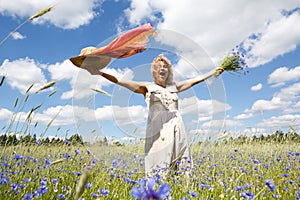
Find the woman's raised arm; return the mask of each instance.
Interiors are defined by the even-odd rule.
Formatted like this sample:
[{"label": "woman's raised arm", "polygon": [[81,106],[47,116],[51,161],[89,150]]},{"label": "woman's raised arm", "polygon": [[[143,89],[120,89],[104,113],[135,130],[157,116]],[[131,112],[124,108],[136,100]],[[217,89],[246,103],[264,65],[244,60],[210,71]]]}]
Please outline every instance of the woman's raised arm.
[{"label": "woman's raised arm", "polygon": [[114,76],[103,72],[99,72],[99,76],[100,75],[110,81],[114,83],[124,87],[136,93],[143,94],[145,96],[147,92],[146,84],[139,82],[131,81],[127,81],[119,80]]},{"label": "woman's raised arm", "polygon": [[212,76],[217,76],[221,74],[224,70],[224,69],[219,67],[219,68],[214,69],[210,71],[205,74],[201,75],[191,79],[186,80],[181,82],[177,82],[176,85],[178,91],[180,92],[186,90],[199,83],[204,81]]}]

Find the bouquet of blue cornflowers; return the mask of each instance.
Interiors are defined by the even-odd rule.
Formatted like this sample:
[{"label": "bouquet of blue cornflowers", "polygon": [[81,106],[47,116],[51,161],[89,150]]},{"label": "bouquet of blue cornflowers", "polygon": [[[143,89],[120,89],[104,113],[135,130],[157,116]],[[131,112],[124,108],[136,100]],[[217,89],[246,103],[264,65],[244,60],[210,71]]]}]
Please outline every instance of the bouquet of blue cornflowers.
[{"label": "bouquet of blue cornflowers", "polygon": [[[246,63],[244,58],[244,54],[240,52],[240,50],[238,46],[234,49],[224,57],[219,67],[220,69],[221,67],[224,71],[239,72],[237,73],[243,72],[244,74],[248,72],[246,69],[248,67]],[[216,76],[220,75],[221,71],[217,71],[220,72],[214,75]]]}]

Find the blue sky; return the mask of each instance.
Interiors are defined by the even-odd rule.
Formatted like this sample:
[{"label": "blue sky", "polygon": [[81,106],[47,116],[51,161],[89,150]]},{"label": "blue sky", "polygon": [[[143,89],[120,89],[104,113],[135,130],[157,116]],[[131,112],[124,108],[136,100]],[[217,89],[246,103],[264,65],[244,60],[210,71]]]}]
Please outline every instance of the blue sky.
[{"label": "blue sky", "polygon": [[[287,130],[292,127],[299,132],[300,120],[300,46],[300,4],[298,0],[285,1],[263,0],[258,2],[242,0],[217,1],[176,0],[171,3],[167,1],[148,0],[118,1],[67,0],[57,1],[47,0],[39,2],[23,0],[17,2],[7,1],[0,1],[0,19],[1,23],[0,38],[3,42],[0,46],[0,75],[6,77],[0,89],[1,100],[0,107],[0,133],[15,132],[21,134],[31,134],[63,137],[79,132],[87,141],[93,141],[104,136],[119,141],[138,140],[144,136],[147,113],[147,108],[143,97],[111,84],[98,76],[94,76],[74,66],[68,59],[79,54],[81,49],[88,46],[101,46],[106,44],[119,34],[146,23],[151,23],[158,32],[157,36],[149,38],[148,50],[128,58],[113,61],[104,70],[120,78],[139,81],[151,81],[150,65],[154,57],[163,52],[170,60],[174,66],[175,81],[191,78],[209,71],[218,65],[223,57],[238,44],[246,50],[246,60],[249,66],[249,73],[245,75],[224,72],[218,79],[212,78],[196,86],[180,95],[180,108],[187,131],[192,138],[215,137],[227,130],[233,136],[241,134],[251,135],[256,134],[268,134],[278,130]],[[27,19],[50,5],[57,5],[49,13],[26,23],[4,41],[4,38]],[[36,91],[50,81],[57,82],[50,88],[35,95]],[[33,113],[29,122],[26,118],[31,109],[41,104]],[[92,89],[99,89],[109,92],[111,97],[93,91]],[[28,99],[25,104],[26,91],[33,83]],[[47,126],[54,118],[50,128],[45,132]],[[18,98],[18,104],[14,108],[14,102]]]}]

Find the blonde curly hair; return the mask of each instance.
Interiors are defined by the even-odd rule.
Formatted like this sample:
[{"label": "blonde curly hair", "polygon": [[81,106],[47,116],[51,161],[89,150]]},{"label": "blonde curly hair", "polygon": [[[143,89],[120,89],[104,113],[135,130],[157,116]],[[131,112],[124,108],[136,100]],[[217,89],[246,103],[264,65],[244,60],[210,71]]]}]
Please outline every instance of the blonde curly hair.
[{"label": "blonde curly hair", "polygon": [[171,62],[162,54],[159,55],[153,60],[151,68],[151,71],[153,79],[155,79],[154,72],[154,67],[158,65],[158,63],[162,61],[168,68],[169,70],[169,74],[166,81],[166,85],[172,85],[173,83],[173,71]]}]

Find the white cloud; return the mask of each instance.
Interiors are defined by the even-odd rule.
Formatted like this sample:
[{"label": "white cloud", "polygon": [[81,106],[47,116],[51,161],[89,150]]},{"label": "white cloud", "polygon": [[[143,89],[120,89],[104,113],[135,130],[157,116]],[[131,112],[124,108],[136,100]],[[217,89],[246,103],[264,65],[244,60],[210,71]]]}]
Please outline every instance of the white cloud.
[{"label": "white cloud", "polygon": [[0,120],[6,120],[11,119],[11,118],[13,114],[14,113],[9,110],[4,108],[3,108],[1,108],[0,111]]},{"label": "white cloud", "polygon": [[10,35],[14,38],[13,39],[18,40],[21,39],[19,40],[24,39],[27,37],[23,35],[18,32],[14,32]]},{"label": "white cloud", "polygon": [[238,120],[247,119],[253,117],[253,114],[251,113],[245,113],[238,115],[235,117],[233,118]]},{"label": "white cloud", "polygon": [[146,1],[133,0],[131,3],[131,8],[124,11],[129,17],[129,22],[132,24],[140,24],[140,20],[146,17],[148,17],[152,18],[151,16],[152,12],[152,8],[151,7],[150,2]]},{"label": "white cloud", "polygon": [[122,126],[130,124],[137,124],[144,123],[147,116],[147,108],[139,105],[137,106],[122,107],[118,106],[106,106],[99,108],[98,107],[95,111],[97,120],[112,120],[117,124]]},{"label": "white cloud", "polygon": [[[77,121],[84,122],[92,122],[101,121],[105,120],[112,121],[118,125],[123,126],[130,124],[139,124],[144,123],[147,117],[147,108],[139,105],[137,106],[119,107],[121,106],[106,106],[95,109],[91,109],[87,107],[80,106],[74,105],[57,105],[59,106],[50,107],[40,112],[35,111],[31,115],[31,123],[37,123],[46,125],[53,120],[51,126],[59,126],[76,124]],[[7,109],[2,108],[0,111],[0,120],[9,120],[13,114],[13,112]],[[30,112],[17,112],[15,114],[20,122],[25,122],[29,113]]]},{"label": "white cloud", "polygon": [[258,83],[258,84],[251,87],[251,90],[254,91],[258,91],[262,89],[263,85],[260,83]]},{"label": "white cloud", "polygon": [[[294,25],[299,23],[299,13],[295,13],[288,17],[282,15],[282,10],[290,10],[300,5],[299,1],[295,0],[286,2],[279,1],[265,0],[257,2],[255,1],[242,1],[230,0],[225,2],[189,0],[184,1],[176,0],[171,3],[167,3],[157,0],[150,0],[141,2],[137,0],[132,0],[130,8],[125,11],[130,23],[135,25],[140,23],[147,19],[158,22],[158,29],[172,30],[182,34],[189,38],[191,38],[207,51],[214,58],[218,60],[224,56],[224,54],[236,45],[244,41],[248,46],[251,45],[251,52],[253,60],[251,60],[251,66],[256,66],[271,60],[277,56],[293,50],[300,41],[300,28]],[[260,38],[246,40],[249,36],[260,33]],[[173,42],[179,44],[179,41],[175,39]],[[288,37],[282,38],[288,34]]]},{"label": "white cloud", "polygon": [[248,62],[251,67],[255,67],[266,63],[271,61],[276,57],[284,54],[291,51],[295,50],[297,46],[300,42],[300,26],[294,25],[300,23],[300,13],[296,12],[289,16],[284,16],[277,20],[272,20],[267,26],[265,30],[261,31],[258,38],[251,39],[245,43],[252,43],[250,46],[251,48],[249,53],[251,57]]},{"label": "white cloud", "polygon": [[289,101],[294,100],[300,97],[299,94],[300,96],[300,82],[293,84],[285,88],[283,88],[278,92],[274,94],[274,97],[278,98],[285,101]]},{"label": "white cloud", "polygon": [[266,100],[258,100],[253,103],[251,110],[255,112],[259,112],[275,110],[280,110],[285,108],[291,104],[291,102],[289,101],[285,101],[278,97],[273,97],[270,101]]},{"label": "white cloud", "polygon": [[4,15],[23,18],[28,18],[36,14],[42,10],[52,5],[56,5],[51,11],[40,17],[33,20],[33,23],[43,24],[47,22],[52,24],[60,28],[65,29],[74,29],[89,23],[95,16],[99,14],[95,11],[100,5],[99,1],[93,0],[75,0],[77,1],[70,0],[66,0],[57,2],[57,0],[35,1],[19,0],[17,4],[11,1],[1,1],[0,13]]},{"label": "white cloud", "polygon": [[41,87],[46,84],[47,81],[43,72],[40,64],[35,62],[34,60],[27,58],[23,59],[21,59],[13,61],[9,61],[8,59],[4,60],[4,61],[0,67],[0,75],[5,76],[6,76],[7,82],[10,86],[10,87],[18,89],[22,94],[26,94],[25,93],[30,86],[34,83],[34,85],[31,90],[31,91],[35,91],[39,89]]},{"label": "white cloud", "polygon": [[273,72],[269,75],[268,82],[269,84],[273,84],[273,87],[280,86],[284,85],[286,82],[291,81],[296,81],[300,79],[300,66],[297,66],[297,67],[290,69],[289,69],[286,67],[282,67],[278,68]]},{"label": "white cloud", "polygon": [[235,127],[240,126],[243,124],[239,121],[235,120],[213,120],[206,122],[202,124],[202,127],[205,128],[222,128],[223,126],[227,128],[228,127]]},{"label": "white cloud", "polygon": [[241,119],[245,118],[252,117],[253,113],[256,112],[263,112],[267,111],[280,110],[284,113],[294,113],[298,111],[297,105],[299,105],[295,102],[300,96],[300,83],[296,83],[284,88],[283,88],[279,91],[275,93],[274,94],[271,100],[267,100],[261,99],[255,101],[252,106],[250,110],[246,110],[245,113],[237,116],[236,119]]},{"label": "white cloud", "polygon": [[257,126],[264,127],[271,127],[269,128],[278,127],[283,127],[296,126],[300,126],[300,115],[295,115],[287,114],[289,115],[276,116],[270,117],[272,118],[264,119],[261,123],[257,124]]},{"label": "white cloud", "polygon": [[[102,77],[98,75],[92,75],[85,70],[78,68],[72,64],[69,60],[65,60],[64,62],[51,65],[49,65],[48,70],[50,72],[52,79],[57,80],[70,80],[70,82],[72,89],[63,93],[61,97],[63,99],[69,99],[73,98],[78,99],[89,97],[94,94],[94,91],[90,89],[101,89],[102,87],[111,85],[112,83]],[[118,78],[119,79],[123,79],[130,80],[135,76],[132,70],[128,68],[122,69],[106,68],[103,71],[108,73]]]},{"label": "white cloud", "polygon": [[231,109],[231,106],[225,103],[217,101],[218,100],[201,100],[194,96],[192,97],[182,99],[180,103],[182,115],[193,114],[199,114],[199,118],[210,116],[217,113],[224,112]]}]

